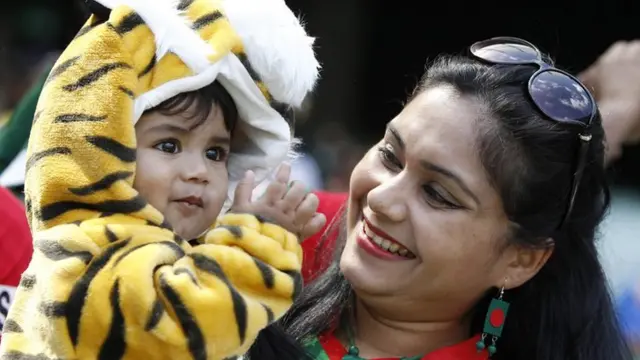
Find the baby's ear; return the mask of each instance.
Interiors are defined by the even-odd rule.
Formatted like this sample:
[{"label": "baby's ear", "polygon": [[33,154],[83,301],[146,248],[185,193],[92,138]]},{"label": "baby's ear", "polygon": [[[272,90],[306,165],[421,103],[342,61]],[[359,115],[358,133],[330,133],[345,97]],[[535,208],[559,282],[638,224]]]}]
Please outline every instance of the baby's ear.
[{"label": "baby's ear", "polygon": [[98,2],[94,0],[81,0],[85,8],[92,14],[101,21],[105,21],[109,18],[111,10]]}]

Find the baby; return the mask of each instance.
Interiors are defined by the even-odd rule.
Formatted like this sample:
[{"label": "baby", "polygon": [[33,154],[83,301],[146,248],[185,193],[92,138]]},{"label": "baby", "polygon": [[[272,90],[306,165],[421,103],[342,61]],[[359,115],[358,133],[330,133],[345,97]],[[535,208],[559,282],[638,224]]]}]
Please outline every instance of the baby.
[{"label": "baby", "polygon": [[[134,187],[153,207],[161,211],[175,233],[188,240],[196,239],[216,221],[227,197],[228,179],[227,163],[229,158],[232,135],[238,121],[238,111],[232,98],[218,81],[193,92],[182,93],[145,112],[135,127],[137,143],[137,166]],[[248,171],[245,178],[238,186],[232,210],[236,212],[251,213],[270,219],[299,236],[301,240],[318,232],[325,223],[324,215],[316,213],[319,199],[313,194],[309,194],[303,183],[295,182],[288,187],[290,168],[285,163],[276,175],[276,179],[267,188],[264,195],[252,203],[253,173]]]},{"label": "baby", "polygon": [[288,167],[283,165],[261,199],[251,201],[252,186],[285,160],[292,141],[289,109],[299,106],[317,79],[318,67],[309,37],[282,0],[194,0],[177,2],[170,0],[102,0],[90,3],[93,15],[60,57],[43,88],[30,137],[25,187],[25,203],[34,241],[34,255],[22,278],[3,330],[0,357],[70,359],[221,359],[245,353],[261,329],[284,314],[300,291],[302,252],[294,232],[302,237],[319,229],[325,218],[315,214],[318,199],[298,183],[288,184]]}]

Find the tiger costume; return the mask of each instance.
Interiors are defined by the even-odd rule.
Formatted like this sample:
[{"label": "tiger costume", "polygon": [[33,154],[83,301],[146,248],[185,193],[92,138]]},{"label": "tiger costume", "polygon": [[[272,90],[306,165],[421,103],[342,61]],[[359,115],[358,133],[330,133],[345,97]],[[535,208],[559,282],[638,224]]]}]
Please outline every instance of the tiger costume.
[{"label": "tiger costume", "polygon": [[227,214],[193,246],[173,232],[159,211],[148,204],[132,186],[136,167],[136,141],[134,125],[143,112],[180,93],[200,88],[218,80],[236,102],[239,117],[228,165],[230,187],[225,209],[230,205],[235,185],[248,168],[254,170],[257,180],[266,176],[288,156],[292,142],[290,110],[299,106],[317,81],[319,66],[312,48],[313,41],[282,0],[105,0],[87,1],[93,13],[53,67],[41,93],[29,141],[25,188],[27,214],[34,239],[34,257],[23,275],[4,328],[0,350],[1,359],[221,359],[245,353],[261,329],[285,313],[300,290],[302,251],[294,235],[253,215]]}]

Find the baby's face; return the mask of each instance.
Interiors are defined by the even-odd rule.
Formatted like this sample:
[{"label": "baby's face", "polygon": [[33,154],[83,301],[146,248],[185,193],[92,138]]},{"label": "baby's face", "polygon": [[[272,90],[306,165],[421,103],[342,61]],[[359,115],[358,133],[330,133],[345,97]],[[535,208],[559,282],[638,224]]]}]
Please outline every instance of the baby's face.
[{"label": "baby's face", "polygon": [[195,127],[199,121],[200,117],[186,118],[183,114],[171,116],[152,111],[144,114],[135,126],[137,142],[137,167],[135,176],[134,187],[152,206],[161,211],[176,233],[187,240],[195,239],[214,223],[219,214],[227,195],[228,183],[227,161],[230,144],[230,133],[225,127],[222,111],[216,106],[204,122]]}]

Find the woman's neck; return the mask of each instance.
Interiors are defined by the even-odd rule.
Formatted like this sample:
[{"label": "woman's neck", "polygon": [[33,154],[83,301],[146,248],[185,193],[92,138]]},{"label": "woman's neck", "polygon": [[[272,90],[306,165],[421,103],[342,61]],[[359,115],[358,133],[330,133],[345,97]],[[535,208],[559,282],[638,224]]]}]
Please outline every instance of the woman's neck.
[{"label": "woman's neck", "polygon": [[[443,347],[456,344],[468,338],[468,324],[457,319],[451,321],[431,322],[405,321],[393,320],[390,316],[386,316],[361,302],[356,299],[355,310],[355,328],[352,332],[361,357],[366,358],[413,356],[423,355]],[[349,341],[346,331],[341,336],[347,345]]]}]

